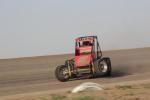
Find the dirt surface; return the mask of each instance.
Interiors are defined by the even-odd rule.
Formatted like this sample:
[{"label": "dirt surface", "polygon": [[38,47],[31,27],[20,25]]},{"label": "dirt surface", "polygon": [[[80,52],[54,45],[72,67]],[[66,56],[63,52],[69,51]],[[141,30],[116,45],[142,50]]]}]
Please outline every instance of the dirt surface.
[{"label": "dirt surface", "polygon": [[150,48],[143,48],[139,49],[123,50],[108,51],[104,52],[103,56],[108,56],[111,58],[112,62],[112,76],[108,78],[98,78],[92,79],[76,80],[63,83],[56,80],[54,76],[54,70],[57,65],[63,64],[66,59],[69,59],[73,57],[73,55],[60,55],[50,56],[36,57],[28,58],[8,59],[0,60],[0,99],[9,96],[9,97],[15,95],[19,94],[32,93],[46,91],[52,92],[54,91],[56,92],[61,90],[65,90],[67,88],[71,88],[81,83],[86,82],[94,82],[99,83],[103,85],[112,83],[114,84],[120,82],[149,80],[150,74]]}]

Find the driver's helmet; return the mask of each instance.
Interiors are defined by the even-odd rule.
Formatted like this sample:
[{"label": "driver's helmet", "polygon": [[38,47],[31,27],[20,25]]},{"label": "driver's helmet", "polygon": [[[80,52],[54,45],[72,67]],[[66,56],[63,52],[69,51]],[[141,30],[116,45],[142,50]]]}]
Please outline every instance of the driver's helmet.
[{"label": "driver's helmet", "polygon": [[83,46],[92,46],[92,43],[89,41],[84,41],[83,44]]}]

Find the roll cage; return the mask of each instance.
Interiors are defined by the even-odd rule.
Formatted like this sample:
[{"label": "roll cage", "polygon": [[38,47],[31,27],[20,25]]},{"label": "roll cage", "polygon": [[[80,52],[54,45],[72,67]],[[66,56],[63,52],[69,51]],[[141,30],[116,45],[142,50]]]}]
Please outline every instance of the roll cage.
[{"label": "roll cage", "polygon": [[93,57],[93,58],[97,59],[102,57],[102,53],[98,40],[97,36],[87,36],[83,37],[80,37],[75,39],[75,53],[76,55],[77,51],[76,49],[81,47],[84,46],[80,44],[82,43],[83,45],[83,42],[89,42],[90,44],[89,45],[85,45],[85,47],[88,46],[86,47],[91,46],[92,46],[91,53]]}]

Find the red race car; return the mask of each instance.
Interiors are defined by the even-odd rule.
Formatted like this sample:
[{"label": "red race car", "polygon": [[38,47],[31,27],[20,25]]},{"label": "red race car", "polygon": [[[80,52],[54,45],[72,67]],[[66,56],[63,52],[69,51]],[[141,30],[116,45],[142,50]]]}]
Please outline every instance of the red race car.
[{"label": "red race car", "polygon": [[65,61],[65,64],[63,65],[57,66],[55,71],[55,75],[58,80],[62,82],[68,81],[70,79],[80,78],[83,77],[87,77],[91,78],[97,76],[110,76],[111,74],[111,62],[109,57],[102,57],[102,52],[99,45],[97,36],[87,36],[85,37],[80,37],[76,39],[75,40],[75,57],[73,59]]}]

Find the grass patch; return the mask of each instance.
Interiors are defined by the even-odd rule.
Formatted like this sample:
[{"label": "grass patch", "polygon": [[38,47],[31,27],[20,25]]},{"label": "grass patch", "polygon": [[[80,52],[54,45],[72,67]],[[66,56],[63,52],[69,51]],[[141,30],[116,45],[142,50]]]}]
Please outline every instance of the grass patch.
[{"label": "grass patch", "polygon": [[142,87],[146,89],[150,89],[150,83],[148,84],[142,84]]},{"label": "grass patch", "polygon": [[43,97],[39,100],[49,100],[47,98]]},{"label": "grass patch", "polygon": [[70,100],[94,100],[94,97],[88,96],[77,96],[79,97],[75,97],[72,99]]},{"label": "grass patch", "polygon": [[101,97],[97,100],[108,100],[105,98]]},{"label": "grass patch", "polygon": [[135,94],[131,92],[126,93],[128,94],[124,94],[127,96],[134,96]]},{"label": "grass patch", "polygon": [[116,86],[117,89],[127,90],[128,89],[134,89],[136,88],[130,85],[125,85],[123,86]]},{"label": "grass patch", "polygon": [[[52,98],[49,100],[95,100],[95,98],[91,96],[79,96],[75,97],[71,98],[73,97],[70,98],[65,96],[57,95],[52,95]],[[105,99],[97,99],[100,100],[107,100]]]},{"label": "grass patch", "polygon": [[110,88],[105,88],[105,90],[113,90]]},{"label": "grass patch", "polygon": [[65,92],[70,94],[72,92],[70,91]]},{"label": "grass patch", "polygon": [[136,97],[134,98],[127,98],[123,100],[140,100],[140,98]]},{"label": "grass patch", "polygon": [[67,97],[66,96],[58,95],[52,95],[51,98],[52,96],[51,100],[66,100]]}]

